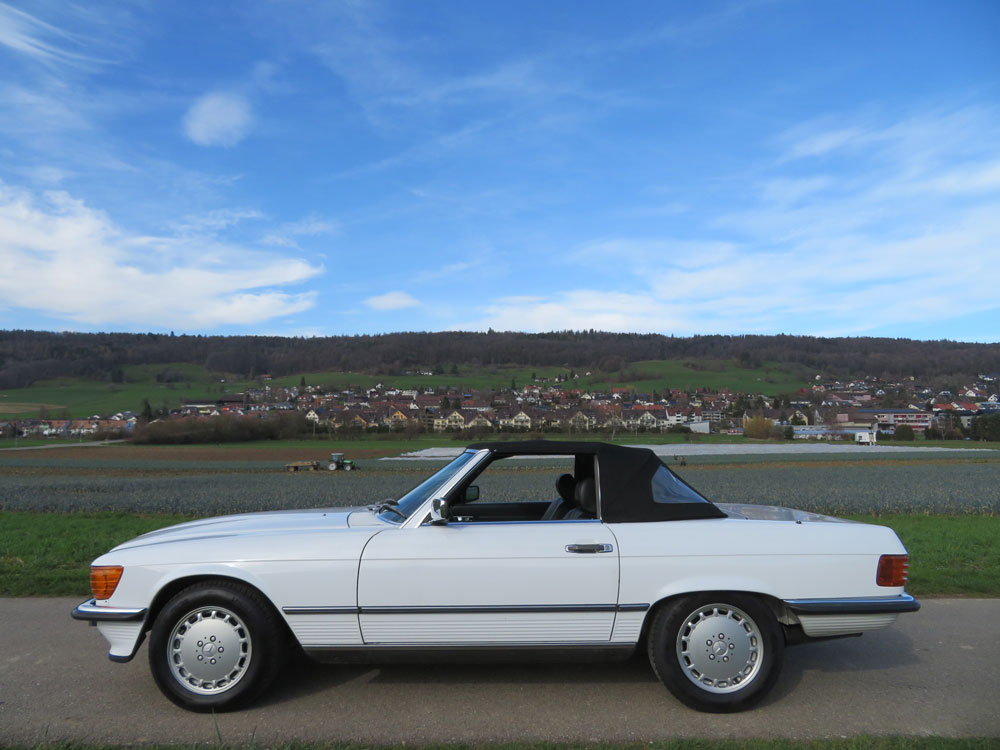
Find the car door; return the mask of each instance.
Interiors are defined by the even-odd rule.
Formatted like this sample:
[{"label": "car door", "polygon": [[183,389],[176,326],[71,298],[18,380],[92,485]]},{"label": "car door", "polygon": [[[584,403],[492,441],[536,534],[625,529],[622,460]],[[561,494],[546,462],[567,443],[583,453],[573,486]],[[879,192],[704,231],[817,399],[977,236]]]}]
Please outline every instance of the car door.
[{"label": "car door", "polygon": [[362,636],[366,644],[545,645],[608,643],[614,623],[618,596],[619,560],[616,540],[608,527],[597,520],[453,523],[386,530],[373,538],[363,552],[359,573],[358,598]]}]

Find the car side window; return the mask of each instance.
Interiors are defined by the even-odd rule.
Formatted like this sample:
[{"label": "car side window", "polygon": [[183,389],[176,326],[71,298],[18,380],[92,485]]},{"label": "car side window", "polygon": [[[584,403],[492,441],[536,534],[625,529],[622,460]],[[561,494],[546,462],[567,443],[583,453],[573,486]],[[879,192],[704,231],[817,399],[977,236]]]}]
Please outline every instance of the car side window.
[{"label": "car side window", "polygon": [[652,480],[652,492],[654,503],[688,503],[697,502],[704,503],[709,502],[665,467],[661,466],[654,474]]},{"label": "car side window", "polygon": [[530,521],[559,520],[563,514],[560,509],[572,495],[574,459],[570,456],[554,458],[513,457],[494,460],[465,486],[458,488],[450,500],[452,515],[466,522]]}]

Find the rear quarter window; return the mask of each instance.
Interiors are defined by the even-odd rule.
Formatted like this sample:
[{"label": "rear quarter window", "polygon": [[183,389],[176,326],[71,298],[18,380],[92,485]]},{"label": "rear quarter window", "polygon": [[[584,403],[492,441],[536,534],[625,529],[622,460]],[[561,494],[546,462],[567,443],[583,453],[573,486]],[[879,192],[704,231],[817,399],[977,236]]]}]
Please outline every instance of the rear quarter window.
[{"label": "rear quarter window", "polygon": [[694,502],[707,503],[707,500],[673,474],[666,467],[662,466],[654,473],[652,480],[652,494],[654,502],[663,504],[678,503],[690,503]]}]

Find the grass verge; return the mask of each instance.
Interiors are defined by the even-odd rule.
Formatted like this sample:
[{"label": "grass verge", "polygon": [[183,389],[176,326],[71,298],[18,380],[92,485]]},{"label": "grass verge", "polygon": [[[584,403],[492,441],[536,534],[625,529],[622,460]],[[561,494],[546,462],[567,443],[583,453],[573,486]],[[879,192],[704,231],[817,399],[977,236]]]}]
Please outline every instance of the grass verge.
[{"label": "grass verge", "polygon": [[917,595],[933,595],[1000,596],[1000,516],[980,515],[947,515],[914,514],[908,515],[851,516],[855,520],[888,526],[894,529],[909,552],[911,561],[908,591]]},{"label": "grass verge", "polygon": [[120,543],[140,534],[190,519],[180,515],[138,515],[123,513],[68,513],[0,512],[0,596],[34,596],[87,595],[89,591],[89,565],[94,558]]},{"label": "grass verge", "polygon": [[[66,513],[0,512],[0,596],[36,596],[85,595],[89,592],[88,568],[91,561],[117,544],[140,534],[191,519],[182,515],[137,515],[122,513]],[[1000,517],[979,515],[954,516],[946,515],[860,515],[850,517],[855,520],[889,526],[895,530],[909,550],[911,558],[909,592],[917,595],[1000,597]]]}]

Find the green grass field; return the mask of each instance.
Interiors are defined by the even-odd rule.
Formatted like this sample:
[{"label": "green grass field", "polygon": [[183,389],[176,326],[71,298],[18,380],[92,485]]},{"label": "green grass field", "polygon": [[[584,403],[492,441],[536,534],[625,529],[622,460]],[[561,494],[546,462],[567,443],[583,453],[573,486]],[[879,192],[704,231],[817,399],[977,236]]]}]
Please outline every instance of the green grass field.
[{"label": "green grass field", "polygon": [[[193,446],[151,446],[117,445],[37,451],[13,451],[0,454],[0,595],[85,594],[88,562],[117,543],[141,533],[185,519],[249,511],[362,505],[397,496],[421,482],[440,462],[384,461],[375,458],[437,445],[459,448],[464,443],[439,436],[415,440],[285,441]],[[716,502],[751,502],[781,505],[887,525],[896,530],[912,555],[911,590],[922,595],[1000,596],[1000,457],[979,452],[933,452],[887,456],[882,454],[714,455],[690,456],[685,468],[666,458],[684,478]],[[549,461],[511,462],[495,500],[554,496]],[[348,473],[314,472],[289,474],[283,470],[286,460],[322,459],[333,449],[358,459],[359,471]]]},{"label": "green grass field", "polygon": [[[83,418],[95,415],[109,415],[123,410],[140,411],[146,398],[154,408],[176,408],[183,400],[213,400],[223,393],[238,393],[258,384],[228,377],[225,382],[202,366],[180,363],[133,366],[124,369],[125,383],[113,383],[67,378],[41,381],[27,388],[0,391],[0,419],[35,418],[46,412],[50,418]],[[796,391],[808,385],[773,362],[751,369],[740,368],[730,361],[700,360],[678,361],[638,361],[610,377],[578,370],[579,378],[563,384],[564,388],[595,390],[631,387],[640,392],[664,392],[674,388],[693,390],[702,387],[714,389],[726,387],[735,392],[761,393],[771,395]],[[443,374],[394,376],[344,372],[315,372],[282,376],[271,381],[271,385],[298,386],[304,377],[308,385],[344,388],[348,386],[371,387],[381,383],[403,389],[452,388],[465,392],[525,386],[544,379],[552,381],[558,376],[567,376],[571,369],[560,367],[516,367],[474,368],[462,365],[454,375],[448,367]],[[179,382],[157,383],[157,375],[170,370]]]},{"label": "green grass field", "polygon": [[104,416],[127,410],[138,412],[142,409],[144,399],[148,399],[153,408],[177,408],[183,400],[215,400],[220,394],[241,392],[246,384],[237,383],[213,384],[202,382],[163,384],[152,381],[123,383],[119,384],[73,379],[59,379],[40,382],[28,388],[0,391],[0,419],[23,419],[40,418],[44,412],[52,419],[67,418],[85,418],[97,415]]},{"label": "green grass field", "polygon": [[[741,369],[732,360],[646,360],[629,364],[623,371],[609,376],[598,373],[587,375],[585,368],[575,369],[578,378],[563,383],[562,387],[568,389],[606,390],[631,387],[640,392],[667,391],[674,388],[689,391],[701,388],[719,389],[725,387],[735,392],[760,393],[771,395],[796,391],[809,385],[775,363],[766,363],[757,368]],[[448,368],[440,375],[408,375],[394,376],[336,372],[320,372],[276,378],[273,382],[289,386],[298,385],[303,376],[310,385],[329,385],[342,388],[352,384],[370,388],[380,383],[407,389],[446,387],[462,390],[487,390],[511,387],[512,382],[521,387],[546,379],[553,381],[556,377],[569,375],[572,369],[561,367],[517,367],[473,368],[459,365],[457,374],[452,374]]]},{"label": "green grass field", "polygon": [[659,360],[630,363],[625,369],[625,374],[635,371],[640,375],[640,379],[630,380],[626,377],[611,379],[595,377],[583,379],[589,388],[634,387],[637,391],[648,392],[655,390],[661,392],[677,389],[693,391],[699,388],[719,389],[728,388],[735,393],[762,394],[772,396],[807,388],[809,384],[784,369],[777,363],[765,363],[756,368],[741,368],[732,361],[724,360]]}]

